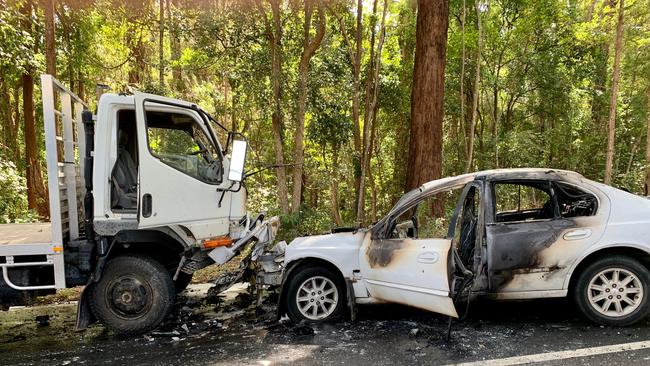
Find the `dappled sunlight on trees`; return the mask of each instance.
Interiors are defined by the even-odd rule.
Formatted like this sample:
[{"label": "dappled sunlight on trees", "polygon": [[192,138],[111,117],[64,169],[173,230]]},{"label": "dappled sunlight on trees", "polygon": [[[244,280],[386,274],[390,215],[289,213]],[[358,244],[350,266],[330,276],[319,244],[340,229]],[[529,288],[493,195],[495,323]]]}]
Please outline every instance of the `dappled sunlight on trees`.
[{"label": "dappled sunlight on trees", "polygon": [[[47,68],[76,93],[96,106],[96,83],[108,84],[112,92],[146,91],[196,102],[229,128],[242,132],[249,140],[248,172],[274,163],[280,166],[248,177],[249,210],[283,215],[288,234],[324,231],[335,225],[368,224],[385,214],[406,189],[433,178],[477,170],[506,167],[549,167],[575,170],[592,179],[603,180],[606,174],[608,127],[612,126],[611,184],[639,193],[647,192],[650,125],[650,5],[647,0],[581,0],[577,1],[473,0],[435,1],[448,8],[445,62],[428,58],[444,88],[422,88],[425,76],[413,78],[418,40],[418,0],[334,0],[322,1],[242,0],[236,1],[162,0],[137,2],[114,0],[0,1],[0,153],[3,183],[0,216],[1,221],[33,220],[37,212],[47,216],[45,174],[40,89],[36,82],[32,95],[30,86]],[[429,163],[417,167],[409,162],[421,151]],[[433,129],[412,129],[432,121],[439,124]],[[439,107],[424,111],[436,97],[441,97]],[[54,32],[48,22],[52,3]],[[620,59],[618,70],[614,70],[616,54]],[[624,11],[624,22],[619,22],[619,11]]]}]

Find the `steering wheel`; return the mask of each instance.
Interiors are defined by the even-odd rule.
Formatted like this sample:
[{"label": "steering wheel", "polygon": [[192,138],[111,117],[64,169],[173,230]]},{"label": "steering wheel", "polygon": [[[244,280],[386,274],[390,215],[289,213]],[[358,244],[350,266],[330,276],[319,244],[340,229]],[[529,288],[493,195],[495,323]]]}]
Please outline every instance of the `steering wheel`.
[{"label": "steering wheel", "polygon": [[210,181],[213,182],[219,181],[221,178],[221,170],[222,166],[220,161],[215,160],[210,163],[205,169],[205,170],[200,173],[205,179]]}]

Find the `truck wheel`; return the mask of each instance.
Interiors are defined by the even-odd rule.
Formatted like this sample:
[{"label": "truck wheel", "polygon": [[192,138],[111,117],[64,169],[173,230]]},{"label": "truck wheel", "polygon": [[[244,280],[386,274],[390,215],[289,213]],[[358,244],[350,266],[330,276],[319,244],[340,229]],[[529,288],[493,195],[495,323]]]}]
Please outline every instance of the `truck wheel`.
[{"label": "truck wheel", "polygon": [[345,286],[341,278],[331,270],[325,267],[304,267],[296,270],[288,285],[287,292],[285,298],[287,302],[286,305],[287,312],[292,321],[297,323],[303,321],[315,323],[320,322],[327,322],[336,320],[342,316],[347,299],[345,290]]},{"label": "truck wheel", "polygon": [[589,319],[599,324],[615,326],[627,326],[635,323],[646,317],[650,309],[650,273],[646,267],[634,259],[624,256],[613,256],[603,258],[590,265],[579,275],[574,292],[574,299],[579,310]]},{"label": "truck wheel", "polygon": [[114,258],[107,263],[100,281],[91,287],[90,300],[90,305],[93,312],[98,319],[109,328],[120,334],[127,335],[141,334],[156,328],[163,320],[172,308],[175,296],[174,283],[169,273],[159,262],[147,257],[135,255],[125,255]]}]

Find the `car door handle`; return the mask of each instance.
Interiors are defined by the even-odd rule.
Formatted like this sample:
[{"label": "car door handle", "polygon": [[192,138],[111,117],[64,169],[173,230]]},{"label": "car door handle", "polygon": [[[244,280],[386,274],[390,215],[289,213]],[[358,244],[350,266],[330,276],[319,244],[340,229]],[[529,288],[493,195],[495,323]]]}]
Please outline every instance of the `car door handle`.
[{"label": "car door handle", "polygon": [[437,262],[439,258],[439,254],[436,252],[425,252],[420,254],[417,258],[418,263],[432,264]]},{"label": "car door handle", "polygon": [[591,230],[589,229],[575,229],[577,230],[572,230],[564,234],[563,238],[566,240],[577,240],[587,238],[591,235]]}]

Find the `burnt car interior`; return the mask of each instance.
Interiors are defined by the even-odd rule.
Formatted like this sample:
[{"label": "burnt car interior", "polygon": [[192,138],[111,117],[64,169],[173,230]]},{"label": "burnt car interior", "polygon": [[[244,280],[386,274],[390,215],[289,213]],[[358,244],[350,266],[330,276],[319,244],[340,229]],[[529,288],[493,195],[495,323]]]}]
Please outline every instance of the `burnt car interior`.
[{"label": "burnt car interior", "polygon": [[552,191],[550,182],[546,181],[499,181],[494,183],[493,190],[496,207],[496,211],[495,218],[497,223],[529,221],[534,220],[542,220],[553,219],[555,216],[555,209],[552,198]]},{"label": "burnt car interior", "polygon": [[[392,239],[407,238],[421,239],[426,238],[447,238],[452,239],[453,245],[462,263],[468,268],[473,268],[479,217],[479,207],[480,203],[479,190],[478,186],[470,186],[465,197],[461,200],[461,195],[464,190],[459,188],[437,193],[426,197],[418,201],[415,205],[404,212],[395,219],[389,232]],[[436,210],[441,210],[441,213],[436,213]],[[436,207],[436,203],[442,207]],[[458,215],[455,219],[453,215]]]},{"label": "burnt car interior", "polygon": [[598,207],[598,201],[593,194],[585,192],[574,186],[561,182],[554,182],[553,184],[561,217],[568,218],[586,216],[591,216],[595,215]]},{"label": "burnt car interior", "polygon": [[476,247],[477,230],[479,215],[479,205],[480,201],[478,189],[476,186],[472,186],[464,199],[461,210],[459,220],[458,240],[457,245],[458,250],[461,261],[469,268],[473,268],[475,251]]}]

